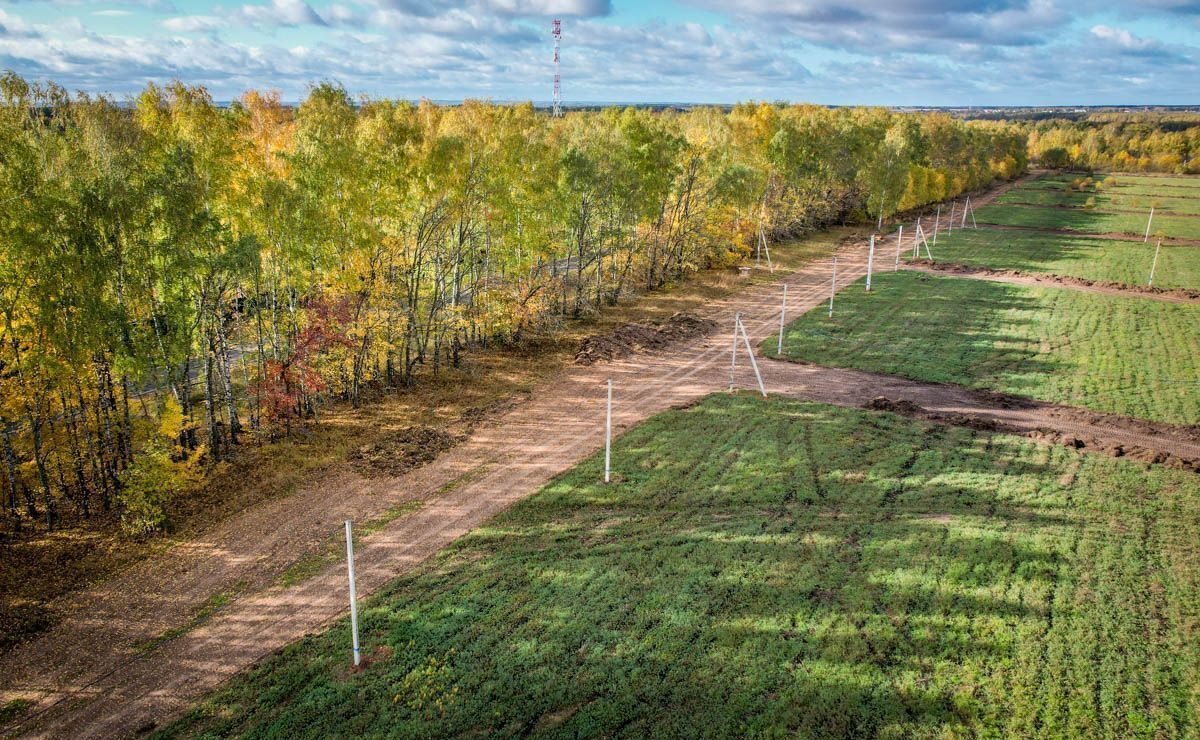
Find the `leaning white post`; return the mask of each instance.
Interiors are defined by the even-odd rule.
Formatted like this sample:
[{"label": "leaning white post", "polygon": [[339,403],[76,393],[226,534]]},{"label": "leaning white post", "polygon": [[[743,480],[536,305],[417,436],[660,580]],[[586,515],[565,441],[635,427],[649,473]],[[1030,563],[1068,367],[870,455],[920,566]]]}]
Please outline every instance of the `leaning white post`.
[{"label": "leaning white post", "polygon": [[919,236],[921,232],[921,220],[919,217],[915,226],[913,240],[913,258],[915,259],[919,257]]},{"label": "leaning white post", "polygon": [[952,201],[951,210],[949,219],[948,224],[948,234],[952,234],[956,205],[956,201]]},{"label": "leaning white post", "polygon": [[875,235],[871,234],[867,266],[866,283],[866,291],[870,292],[871,288],[873,265],[873,260],[875,249]]},{"label": "leaning white post", "polygon": [[761,392],[764,398],[768,396],[767,395],[755,357],[754,352],[749,340],[743,323],[740,318],[740,313],[737,319],[738,328],[740,328],[751,363]]},{"label": "leaning white post", "polygon": [[360,664],[360,650],[358,624],[354,558],[351,521],[346,519],[345,526],[350,606],[352,632],[353,660],[355,667]]},{"label": "leaning white post", "polygon": [[940,228],[940,213],[941,205],[939,204],[937,208],[937,211],[935,219],[935,223],[933,239],[933,244],[936,246],[939,228]]},{"label": "leaning white post", "polygon": [[1150,232],[1152,221],[1154,213],[1154,208],[1152,205],[1150,212],[1145,233],[1144,239],[1144,243],[1148,242],[1148,237]]},{"label": "leaning white post", "polygon": [[607,400],[606,423],[605,450],[605,461],[604,482],[609,484],[610,480],[611,450],[612,414],[612,392],[613,388],[612,379],[607,380]]},{"label": "leaning white post", "polygon": [[1148,286],[1152,286],[1160,251],[1162,241],[1161,237],[1158,241],[1152,264],[1152,268],[1149,275]]},{"label": "leaning white post", "polygon": [[901,224],[899,228],[897,239],[895,260],[894,271],[898,271],[900,262],[902,243],[903,225]]},{"label": "leaning white post", "polygon": [[733,329],[733,336],[731,356],[730,378],[729,389],[731,392],[734,388],[736,364],[736,358],[738,335],[738,328],[740,324],[740,313],[735,313],[735,323]]},{"label": "leaning white post", "polygon": [[833,314],[834,301],[834,297],[836,290],[837,258],[835,255],[833,261],[830,299],[828,316],[831,318]]},{"label": "leaning white post", "polygon": [[787,283],[783,283],[783,290],[781,306],[780,320],[778,342],[777,355],[782,356],[782,348],[784,332],[787,295]]}]

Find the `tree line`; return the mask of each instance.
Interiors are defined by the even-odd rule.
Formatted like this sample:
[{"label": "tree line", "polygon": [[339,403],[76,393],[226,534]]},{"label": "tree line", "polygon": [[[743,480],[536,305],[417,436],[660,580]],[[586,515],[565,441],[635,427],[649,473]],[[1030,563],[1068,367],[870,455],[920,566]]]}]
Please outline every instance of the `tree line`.
[{"label": "tree line", "polygon": [[263,440],[312,419],[331,398],[359,405],[372,393],[406,388],[422,373],[457,364],[464,347],[519,341],[562,317],[576,317],[707,268],[734,265],[763,238],[784,238],[836,222],[874,221],[1025,170],[1026,134],[1012,125],[870,109],[752,104],[674,114],[616,108],[552,118],[530,106],[469,101],[457,106],[352,98],[337,84],[316,84],[298,106],[286,106],[275,93],[248,92],[232,105],[219,107],[204,89],[179,83],[148,87],[130,101],[68,93],[52,84],[32,84],[11,73],[0,79],[0,488],[13,535],[59,526],[67,519],[117,515],[130,533],[148,533],[163,524],[168,501],[248,439]]},{"label": "tree line", "polygon": [[1175,112],[1111,113],[1094,113],[1080,120],[1055,119],[1023,124],[1028,130],[1029,156],[1033,161],[1048,168],[1186,174],[1200,174],[1200,115]]}]

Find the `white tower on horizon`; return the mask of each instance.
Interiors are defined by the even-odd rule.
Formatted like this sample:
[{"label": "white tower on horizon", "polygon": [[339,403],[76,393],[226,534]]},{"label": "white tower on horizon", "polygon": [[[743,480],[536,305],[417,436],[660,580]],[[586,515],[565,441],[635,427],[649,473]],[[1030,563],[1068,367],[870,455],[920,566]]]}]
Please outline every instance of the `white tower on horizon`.
[{"label": "white tower on horizon", "polygon": [[562,113],[561,108],[561,97],[559,63],[561,31],[561,21],[554,18],[552,26],[552,33],[554,41],[554,53],[553,58],[554,68],[553,91],[553,104],[552,117],[561,117]]}]

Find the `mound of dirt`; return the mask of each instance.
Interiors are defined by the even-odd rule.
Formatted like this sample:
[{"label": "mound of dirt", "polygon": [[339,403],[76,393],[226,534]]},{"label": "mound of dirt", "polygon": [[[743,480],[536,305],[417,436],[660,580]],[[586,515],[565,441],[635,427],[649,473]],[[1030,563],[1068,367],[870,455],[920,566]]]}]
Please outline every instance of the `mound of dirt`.
[{"label": "mound of dirt", "polygon": [[677,312],[665,322],[655,325],[632,323],[623,324],[608,334],[590,336],[583,340],[575,357],[575,363],[587,366],[598,362],[615,360],[640,351],[647,351],[664,348],[683,340],[706,335],[717,327],[714,321],[693,316],[683,312]]},{"label": "mound of dirt", "polygon": [[1162,450],[1158,450],[1136,445],[1125,445],[1109,443],[1090,437],[1082,437],[1066,434],[1047,428],[1025,433],[1026,437],[1045,443],[1062,445],[1075,449],[1105,454],[1111,457],[1120,457],[1152,464],[1159,464],[1169,467],[1194,472],[1200,472],[1200,459],[1181,456]]},{"label": "mound of dirt", "polygon": [[[1200,459],[1181,456],[1166,450],[1108,442],[1092,437],[1082,437],[1044,428],[1022,433],[1025,437],[1047,444],[1061,445],[1077,450],[1097,453],[1200,473]],[[905,399],[894,400],[880,395],[863,404],[864,409],[889,412],[927,421],[964,427],[980,431],[1020,433],[1013,428],[985,416],[970,414],[934,412]],[[1093,417],[1094,425],[1153,431],[1172,431],[1181,436],[1195,432],[1191,427],[1175,427],[1102,414],[1071,410],[1061,416]],[[994,394],[1001,400],[1012,398]]]},{"label": "mound of dirt", "polygon": [[918,416],[927,413],[925,409],[917,404],[903,399],[895,400],[882,396],[878,396],[863,404],[863,408],[869,410],[882,411],[894,413],[906,416]]},{"label": "mound of dirt", "polygon": [[432,462],[439,455],[461,442],[465,437],[427,426],[406,427],[387,435],[375,443],[362,446],[350,453],[349,458],[359,472],[368,477],[387,475],[397,476]]},{"label": "mound of dirt", "polygon": [[980,431],[998,432],[1007,430],[1006,426],[992,419],[982,416],[958,413],[947,413],[931,411],[911,401],[904,399],[891,399],[880,395],[863,404],[864,409],[889,412],[918,419],[968,428]]}]

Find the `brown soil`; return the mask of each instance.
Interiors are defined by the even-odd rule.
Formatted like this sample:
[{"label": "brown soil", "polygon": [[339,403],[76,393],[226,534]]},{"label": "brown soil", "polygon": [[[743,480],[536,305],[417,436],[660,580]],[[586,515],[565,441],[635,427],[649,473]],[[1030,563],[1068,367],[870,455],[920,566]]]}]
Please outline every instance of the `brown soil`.
[{"label": "brown soil", "polygon": [[[788,315],[797,315],[826,301],[830,263],[820,258],[791,273],[780,270],[769,281],[763,273],[696,309],[665,296],[659,304],[664,317],[682,309],[721,328],[719,342],[702,335],[596,366],[566,365],[532,386],[524,399],[478,423],[468,438],[429,462],[399,475],[363,475],[351,465],[332,466],[286,497],[271,498],[71,599],[65,619],[46,634],[0,657],[0,670],[5,676],[0,705],[21,698],[35,705],[0,731],[32,736],[108,737],[167,720],[225,679],[307,633],[320,629],[346,613],[344,566],[332,561],[310,576],[283,586],[277,577],[300,557],[338,535],[343,520],[382,522],[355,544],[359,595],[364,598],[599,448],[603,442],[604,381],[614,380],[613,423],[618,433],[655,413],[725,388],[730,384],[728,332],[739,312],[753,343],[777,332],[781,281],[788,283]],[[1046,429],[1128,449],[1142,447],[1185,458],[1200,458],[1200,442],[1163,429],[1113,427],[1062,414],[1083,412],[986,396],[960,388],[919,383],[889,376],[764,360],[760,364],[768,392],[857,407],[866,398],[885,396],[964,423],[994,424],[1024,432]],[[848,284],[865,273],[866,242],[858,241],[838,249],[838,271]],[[195,618],[214,594],[237,592],[237,597],[202,621]],[[752,370],[742,361],[733,379],[739,388],[753,387]],[[150,652],[143,646],[167,633]]]},{"label": "brown soil", "polygon": [[464,435],[455,435],[429,426],[407,427],[374,442],[360,446],[348,456],[357,471],[367,477],[382,475],[397,476],[431,462],[441,454],[465,439]]},{"label": "brown soil", "polygon": [[685,340],[707,335],[716,329],[717,325],[709,319],[701,319],[681,312],[673,315],[664,323],[657,325],[649,325],[638,323],[626,323],[607,333],[588,337],[582,341],[575,357],[575,364],[587,366],[599,362],[610,361],[628,356],[635,353],[663,349]]},{"label": "brown soil", "polygon": [[1089,279],[1045,273],[1034,273],[1008,269],[996,269],[949,262],[931,262],[925,258],[904,263],[910,269],[926,272],[935,272],[958,277],[967,277],[1009,283],[1066,287],[1113,295],[1125,295],[1177,303],[1200,303],[1200,290],[1181,288],[1164,288]]},{"label": "brown soil", "polygon": [[[1184,455],[1154,445],[1124,444],[1113,441],[1109,438],[1060,432],[1047,427],[1026,431],[990,418],[968,413],[931,411],[909,400],[894,400],[880,395],[864,404],[863,408],[894,413],[912,418],[965,427],[982,431],[1020,433],[1029,438],[1049,444],[1063,445],[1079,451],[1097,452],[1113,457],[1122,457],[1200,473],[1200,456]],[[1152,428],[1148,438],[1168,435],[1174,439],[1196,439],[1195,428],[1164,425],[1152,425],[1141,420],[1109,415],[1100,415],[1106,422],[1106,428],[1136,430],[1142,434]],[[1072,418],[1094,425],[1098,420],[1095,414],[1075,409],[1046,407],[1047,415],[1061,419]],[[1029,407],[1027,400],[1023,399],[1021,405]]]},{"label": "brown soil", "polygon": [[902,399],[898,400],[893,400],[883,396],[878,396],[863,404],[863,408],[870,410],[890,412],[908,417],[969,428],[981,431],[997,432],[1004,431],[1010,431],[1006,426],[994,420],[974,415],[954,412],[944,413],[930,411],[911,401]]}]

